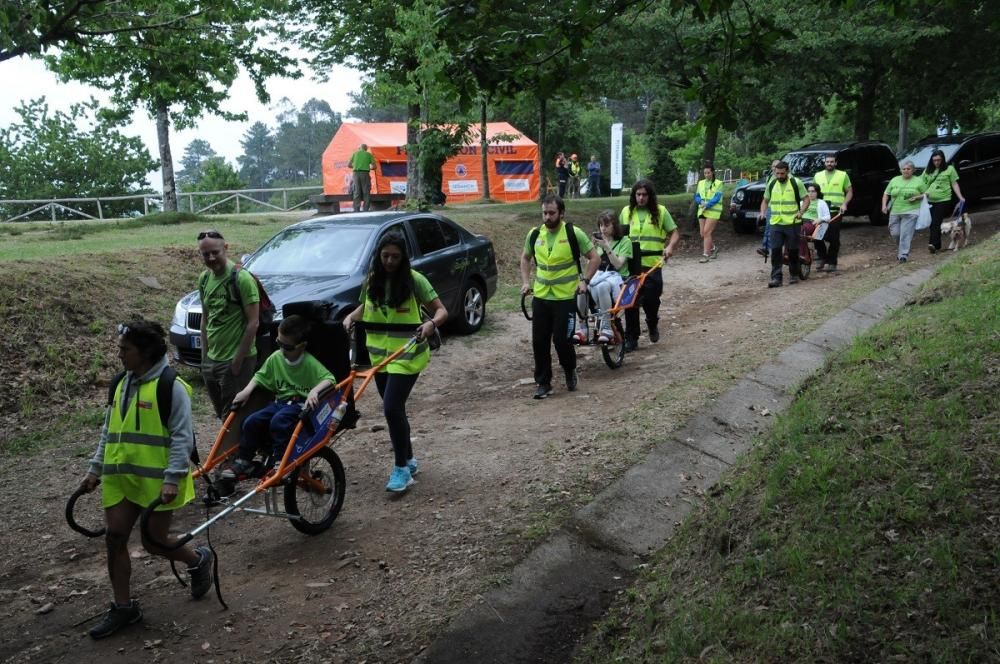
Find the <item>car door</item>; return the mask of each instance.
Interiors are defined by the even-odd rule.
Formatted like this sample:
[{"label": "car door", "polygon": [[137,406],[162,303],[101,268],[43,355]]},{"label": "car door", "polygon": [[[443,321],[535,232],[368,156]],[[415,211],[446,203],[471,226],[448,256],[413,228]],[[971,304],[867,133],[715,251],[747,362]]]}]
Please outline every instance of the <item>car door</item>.
[{"label": "car door", "polygon": [[977,150],[979,143],[975,138],[971,138],[960,147],[953,157],[952,162],[959,176],[960,187],[964,195],[972,200],[978,198],[981,187],[981,181],[980,174],[977,168],[978,159]]},{"label": "car door", "polygon": [[854,192],[854,201],[851,206],[852,214],[870,214],[878,209],[882,195],[891,178],[900,174],[899,167],[894,154],[888,147],[877,145],[869,145],[859,149],[855,155],[856,163],[857,181],[852,181]]},{"label": "car door", "polygon": [[[959,165],[960,185],[965,196],[976,199],[988,196],[1000,195],[1000,135],[987,135],[972,138],[967,145],[963,146],[956,157]],[[965,156],[966,148],[972,148]]]},{"label": "car door", "polygon": [[418,251],[412,261],[413,267],[427,278],[431,283],[451,315],[457,315],[460,307],[458,301],[464,281],[467,262],[466,250],[455,230],[447,227],[434,217],[415,217],[407,221]]}]

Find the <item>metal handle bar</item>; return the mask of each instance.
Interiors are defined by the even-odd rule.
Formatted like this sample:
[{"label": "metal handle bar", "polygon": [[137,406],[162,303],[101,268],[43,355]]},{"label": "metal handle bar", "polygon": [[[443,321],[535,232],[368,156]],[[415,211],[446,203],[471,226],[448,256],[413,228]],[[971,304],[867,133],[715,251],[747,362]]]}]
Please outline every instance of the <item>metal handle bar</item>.
[{"label": "metal handle bar", "polygon": [[103,527],[96,531],[88,529],[78,524],[74,517],[74,511],[77,500],[83,495],[90,492],[86,490],[82,485],[70,496],[65,509],[65,517],[68,524],[71,529],[87,537],[95,538],[103,536],[107,530]]},{"label": "metal handle bar", "polygon": [[162,549],[167,550],[178,550],[194,538],[193,533],[186,533],[178,538],[174,544],[169,544],[158,541],[151,534],[148,526],[150,517],[156,508],[164,503],[158,496],[150,504],[141,514],[140,521],[141,533],[149,542]]}]

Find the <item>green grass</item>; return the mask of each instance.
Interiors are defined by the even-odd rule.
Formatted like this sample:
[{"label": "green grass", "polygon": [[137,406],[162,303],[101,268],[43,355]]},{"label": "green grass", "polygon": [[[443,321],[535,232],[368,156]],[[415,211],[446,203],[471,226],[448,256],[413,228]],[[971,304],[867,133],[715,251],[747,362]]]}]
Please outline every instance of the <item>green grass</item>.
[{"label": "green grass", "polygon": [[581,650],[579,662],[766,661],[996,661],[1000,656],[1000,481],[1000,278],[999,239],[993,238],[945,265],[913,301],[836,356],[823,374],[806,381],[798,399],[745,459],[719,483],[723,493],[686,521],[633,589],[632,601],[620,600]]}]

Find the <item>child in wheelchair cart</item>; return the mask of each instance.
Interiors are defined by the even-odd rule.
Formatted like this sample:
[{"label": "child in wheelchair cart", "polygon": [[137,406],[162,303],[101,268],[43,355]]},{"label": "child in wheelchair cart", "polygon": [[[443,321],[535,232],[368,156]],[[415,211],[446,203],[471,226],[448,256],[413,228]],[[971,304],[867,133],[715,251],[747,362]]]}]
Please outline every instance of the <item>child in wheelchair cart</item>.
[{"label": "child in wheelchair cart", "polygon": [[[632,257],[632,244],[630,238],[622,232],[617,216],[610,210],[604,210],[598,216],[599,231],[593,234],[594,242],[601,260],[600,267],[590,283],[590,294],[598,313],[598,332],[597,341],[600,345],[609,343],[613,337],[610,317],[606,314],[612,308],[625,280],[629,275],[629,264]],[[577,344],[587,344],[589,340],[589,330],[585,316],[575,335]],[[592,304],[588,302],[588,307],[581,308],[581,314]]]},{"label": "child in wheelchair cart", "polygon": [[304,408],[313,409],[317,405],[320,393],[337,382],[330,371],[305,348],[310,329],[310,322],[302,316],[292,315],[285,318],[278,327],[277,342],[280,351],[270,355],[245,388],[234,397],[233,404],[234,409],[247,402],[255,389],[260,387],[273,393],[276,399],[265,407],[248,415],[242,424],[237,458],[232,467],[223,471],[221,478],[228,480],[237,480],[260,474],[265,466],[254,462],[255,454],[260,451],[274,462],[280,460]]}]

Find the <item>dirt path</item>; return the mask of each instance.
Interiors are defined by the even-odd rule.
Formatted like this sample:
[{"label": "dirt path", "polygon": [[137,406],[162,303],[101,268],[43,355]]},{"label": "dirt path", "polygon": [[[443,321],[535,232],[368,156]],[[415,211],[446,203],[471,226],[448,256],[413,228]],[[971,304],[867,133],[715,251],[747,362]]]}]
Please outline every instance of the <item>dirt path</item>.
[{"label": "dirt path", "polygon": [[[421,474],[410,493],[392,500],[382,489],[393,459],[386,431],[370,429],[383,423],[375,390],[363,396],[361,429],[345,437],[337,447],[347,469],[348,491],[344,509],[331,531],[316,537],[302,536],[284,521],[240,514],[211,531],[221,557],[223,590],[231,609],[224,613],[211,597],[191,603],[161,560],[146,557],[133,537],[133,587],[145,606],[145,623],[105,641],[93,643],[75,623],[101,610],[109,596],[101,540],[87,541],[65,528],[62,512],[68,488],[76,483],[91,447],[47,449],[22,468],[5,468],[0,485],[0,500],[5,505],[0,582],[0,660],[13,662],[150,661],[246,662],[277,661],[409,662],[454,615],[491,585],[505,583],[505,572],[572,508],[585,503],[708,398],[843,306],[906,270],[943,261],[916,241],[911,264],[899,267],[886,229],[857,224],[846,229],[839,276],[818,275],[796,286],[767,290],[768,267],[753,252],[753,240],[721,232],[721,258],[706,265],[697,263],[694,237],[666,270],[660,344],[642,343],[619,371],[608,370],[596,349],[579,349],[580,390],[569,395],[558,381],[552,399],[534,402],[529,327],[519,313],[492,314],[489,331],[470,338],[450,338],[418,382],[409,409]],[[996,231],[1000,212],[980,215],[973,239]],[[201,442],[214,437],[214,425],[206,420],[199,425]],[[182,520],[193,525],[200,515],[189,507]]]}]

